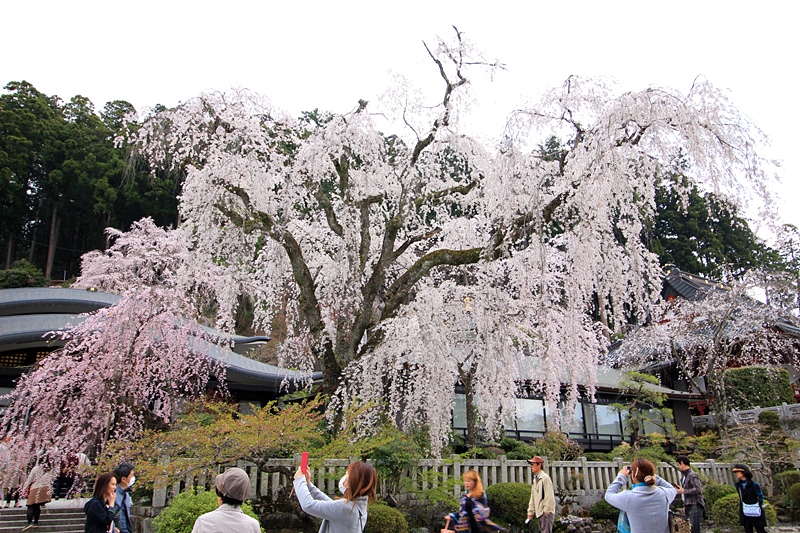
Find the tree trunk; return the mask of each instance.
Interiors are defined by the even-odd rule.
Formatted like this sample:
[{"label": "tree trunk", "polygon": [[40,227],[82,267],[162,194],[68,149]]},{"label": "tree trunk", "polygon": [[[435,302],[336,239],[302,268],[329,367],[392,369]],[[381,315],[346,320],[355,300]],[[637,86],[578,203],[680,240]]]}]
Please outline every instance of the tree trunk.
[{"label": "tree trunk", "polygon": [[466,395],[465,393],[466,403],[467,435],[467,445],[470,449],[478,445],[478,430],[477,411],[475,405],[475,394],[471,383],[465,383]]},{"label": "tree trunk", "polygon": [[46,278],[51,279],[58,237],[58,233],[60,226],[60,220],[58,216],[58,205],[55,203],[53,210],[51,221],[50,235],[48,247],[48,252],[46,264],[45,275]]},{"label": "tree trunk", "polygon": [[6,259],[5,268],[10,269],[14,259],[15,251],[15,245],[16,241],[13,232],[9,231],[8,236],[8,241]]}]

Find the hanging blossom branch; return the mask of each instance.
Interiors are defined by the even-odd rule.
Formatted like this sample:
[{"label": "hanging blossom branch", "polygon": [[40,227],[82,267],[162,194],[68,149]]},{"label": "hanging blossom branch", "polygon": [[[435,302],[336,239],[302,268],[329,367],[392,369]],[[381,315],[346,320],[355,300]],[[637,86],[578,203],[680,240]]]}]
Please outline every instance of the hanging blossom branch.
[{"label": "hanging blossom branch", "polygon": [[13,392],[5,398],[11,403],[2,416],[3,437],[14,452],[14,462],[5,473],[24,471],[29,460],[42,454],[55,465],[67,453],[98,452],[113,439],[136,439],[146,427],[157,427],[173,423],[181,401],[203,394],[212,377],[224,388],[225,366],[202,353],[213,342],[194,322],[185,319],[185,293],[172,289],[154,287],[132,293],[113,306],[83,317],[81,322],[62,332],[52,333],[52,339],[64,342],[64,346],[48,355],[33,371],[22,376]]}]

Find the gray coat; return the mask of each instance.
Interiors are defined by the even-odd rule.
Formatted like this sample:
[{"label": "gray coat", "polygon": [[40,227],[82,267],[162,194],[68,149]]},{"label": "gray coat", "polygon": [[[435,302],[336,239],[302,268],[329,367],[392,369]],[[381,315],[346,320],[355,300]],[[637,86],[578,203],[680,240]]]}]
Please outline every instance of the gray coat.
[{"label": "gray coat", "polygon": [[669,533],[668,514],[669,506],[676,496],[677,490],[671,485],[656,475],[656,486],[639,486],[629,490],[624,490],[628,481],[626,476],[620,474],[610,485],[605,494],[605,500],[614,507],[626,512],[631,528],[631,533]]},{"label": "gray coat", "polygon": [[326,495],[311,483],[307,483],[305,478],[298,478],[293,482],[294,489],[301,507],[303,511],[312,516],[324,519],[318,533],[362,533],[367,519],[367,496],[361,497],[349,503],[346,499],[333,500]]}]

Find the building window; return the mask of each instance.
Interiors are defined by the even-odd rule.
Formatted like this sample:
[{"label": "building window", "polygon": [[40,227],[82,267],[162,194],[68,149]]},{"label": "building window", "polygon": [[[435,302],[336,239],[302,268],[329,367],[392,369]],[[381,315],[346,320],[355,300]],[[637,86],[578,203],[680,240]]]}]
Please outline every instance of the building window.
[{"label": "building window", "polygon": [[507,424],[507,429],[515,429],[523,435],[532,433],[537,435],[542,434],[546,431],[544,401],[537,399],[516,399],[516,429],[511,424]]},{"label": "building window", "polygon": [[612,407],[607,405],[594,405],[594,410],[596,421],[596,433],[600,435],[609,435],[620,436],[622,435],[622,431],[619,413]]},{"label": "building window", "polygon": [[464,429],[467,429],[466,404],[466,398],[465,394],[455,394],[455,399],[453,411],[453,428]]}]

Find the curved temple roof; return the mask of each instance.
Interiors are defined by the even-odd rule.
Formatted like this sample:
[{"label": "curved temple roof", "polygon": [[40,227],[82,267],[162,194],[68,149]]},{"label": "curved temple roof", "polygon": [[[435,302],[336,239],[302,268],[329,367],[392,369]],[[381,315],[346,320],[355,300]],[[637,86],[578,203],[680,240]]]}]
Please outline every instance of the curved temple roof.
[{"label": "curved temple roof", "polygon": [[[0,289],[0,353],[14,350],[34,348],[51,348],[54,342],[43,337],[49,332],[62,330],[71,325],[78,324],[86,318],[82,315],[114,304],[120,300],[120,296],[107,293],[74,289],[50,288]],[[249,359],[241,354],[268,341],[269,337],[245,337],[233,335],[231,339],[234,345],[233,350],[227,350],[197,336],[193,342],[195,350],[224,363],[226,367],[226,379],[237,384],[250,385],[276,393],[284,380],[304,380],[308,375]],[[201,327],[213,337],[226,337],[223,332],[211,328]],[[314,379],[321,379],[321,373],[315,373],[310,376]]]}]

